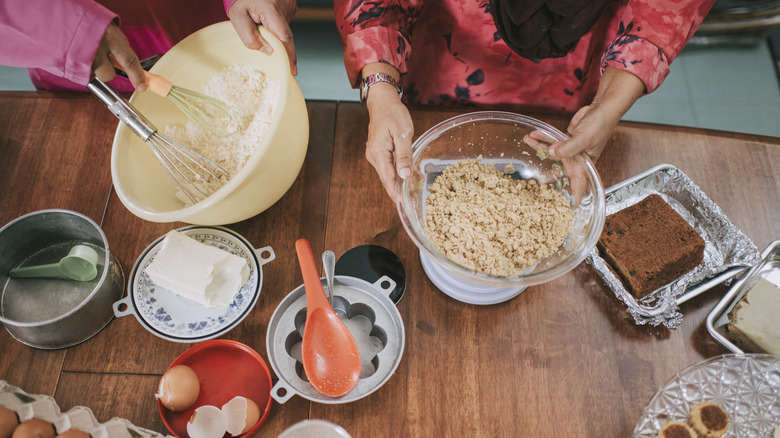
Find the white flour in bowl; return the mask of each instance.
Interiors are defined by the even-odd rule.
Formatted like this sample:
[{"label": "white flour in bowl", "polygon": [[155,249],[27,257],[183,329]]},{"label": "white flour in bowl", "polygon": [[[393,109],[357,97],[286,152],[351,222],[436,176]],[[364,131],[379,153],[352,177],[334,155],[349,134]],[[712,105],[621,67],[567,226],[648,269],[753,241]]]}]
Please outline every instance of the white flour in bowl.
[{"label": "white flour in bowl", "polygon": [[[279,82],[268,79],[260,66],[252,64],[240,64],[227,67],[220,73],[211,78],[204,86],[204,93],[234,107],[243,117],[244,130],[232,136],[226,137],[218,137],[204,131],[191,121],[183,125],[177,124],[164,126],[163,133],[168,137],[212,160],[233,175],[241,170],[266,136],[278,101],[280,86]],[[192,204],[182,193],[176,195],[187,204]]]}]

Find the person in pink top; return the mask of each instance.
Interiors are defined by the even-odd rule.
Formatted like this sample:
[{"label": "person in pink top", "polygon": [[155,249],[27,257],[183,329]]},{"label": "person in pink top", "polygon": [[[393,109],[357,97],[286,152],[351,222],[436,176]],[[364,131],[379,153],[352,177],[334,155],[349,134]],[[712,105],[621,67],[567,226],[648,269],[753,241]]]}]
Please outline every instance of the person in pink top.
[{"label": "person in pink top", "polygon": [[[195,31],[229,17],[241,40],[247,47],[269,53],[272,49],[262,38],[256,28],[257,24],[263,24],[282,41],[288,53],[293,74],[297,74],[295,50],[289,23],[297,11],[296,0],[224,0],[222,4],[215,0],[156,0],[138,1],[116,0],[0,0],[0,38],[3,42],[3,48],[0,52],[0,64],[27,68],[33,84],[39,89],[58,90],[83,90],[93,74],[121,91],[145,90],[147,86],[139,60],[163,54],[179,41]],[[124,68],[129,79],[116,76],[109,54]]]},{"label": "person in pink top", "polygon": [[344,62],[352,87],[359,87],[370,117],[366,154],[391,198],[397,200],[396,183],[410,174],[413,128],[406,104],[461,105],[515,105],[530,111],[573,114],[568,130],[571,139],[551,146],[550,153],[565,160],[583,151],[596,160],[618,122],[638,98],[657,89],[669,72],[669,66],[695,32],[716,0],[334,0],[335,17],[344,47]]}]

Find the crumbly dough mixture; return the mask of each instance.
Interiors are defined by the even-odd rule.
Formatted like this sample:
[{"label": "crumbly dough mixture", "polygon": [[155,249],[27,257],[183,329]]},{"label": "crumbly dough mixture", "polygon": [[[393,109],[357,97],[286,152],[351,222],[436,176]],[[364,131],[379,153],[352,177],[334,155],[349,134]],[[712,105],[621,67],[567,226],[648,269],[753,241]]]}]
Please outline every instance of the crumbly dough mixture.
[{"label": "crumbly dough mixture", "polygon": [[514,180],[505,172],[497,171],[493,165],[481,163],[482,157],[472,160],[465,160],[447,167],[431,186],[426,202],[425,226],[428,234],[435,246],[450,258],[457,262],[483,272],[496,275],[514,275],[534,265],[540,260],[556,251],[571,230],[574,214],[569,201],[562,193],[546,186],[539,186],[535,180]]}]

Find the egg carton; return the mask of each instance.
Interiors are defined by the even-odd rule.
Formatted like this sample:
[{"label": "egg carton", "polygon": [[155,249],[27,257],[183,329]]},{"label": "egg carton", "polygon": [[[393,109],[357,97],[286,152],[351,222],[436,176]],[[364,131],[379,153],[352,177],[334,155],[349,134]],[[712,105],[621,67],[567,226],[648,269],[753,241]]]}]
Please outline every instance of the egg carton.
[{"label": "egg carton", "polygon": [[174,438],[169,435],[165,435],[133,425],[130,421],[120,418],[113,418],[104,423],[99,423],[93,412],[88,408],[80,406],[75,407],[64,413],[60,409],[56,402],[52,397],[44,395],[29,394],[17,387],[11,385],[0,379],[0,405],[16,412],[20,422],[35,418],[43,419],[52,423],[58,434],[74,428],[89,433],[92,438],[126,438],[155,437]]}]

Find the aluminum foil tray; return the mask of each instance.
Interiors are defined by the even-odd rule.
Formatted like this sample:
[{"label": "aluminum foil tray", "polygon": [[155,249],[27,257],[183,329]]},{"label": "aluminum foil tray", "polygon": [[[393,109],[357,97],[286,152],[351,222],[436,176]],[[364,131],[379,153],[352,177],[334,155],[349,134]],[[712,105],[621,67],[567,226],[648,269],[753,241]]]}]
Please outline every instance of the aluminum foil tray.
[{"label": "aluminum foil tray", "polygon": [[37,395],[29,394],[17,387],[10,385],[5,380],[0,380],[0,405],[14,411],[22,422],[33,418],[37,418],[52,422],[58,434],[71,429],[78,429],[89,433],[92,438],[128,438],[151,437],[171,437],[153,431],[138,427],[125,419],[113,418],[104,423],[99,423],[94,414],[89,408],[77,406],[63,413],[53,398],[45,395]]},{"label": "aluminum foil tray", "polygon": [[654,193],[659,195],[683,217],[702,237],[705,243],[704,257],[701,264],[671,283],[640,299],[635,299],[626,289],[619,278],[600,255],[597,248],[593,249],[586,259],[616,296],[625,303],[636,324],[663,325],[672,329],[678,328],[682,321],[682,316],[678,310],[679,305],[718,284],[726,282],[760,260],[759,251],[752,241],[730,222],[718,206],[680,170],[670,164],[661,164],[609,188],[606,192],[606,214],[609,215],[632,205]]},{"label": "aluminum foil tray", "polygon": [[763,251],[761,261],[749,270],[737,281],[731,287],[710,313],[706,320],[707,329],[713,338],[727,349],[737,354],[750,353],[761,353],[753,351],[744,351],[729,340],[727,329],[729,313],[747,291],[751,289],[761,277],[774,284],[780,285],[780,240],[775,240]]}]

